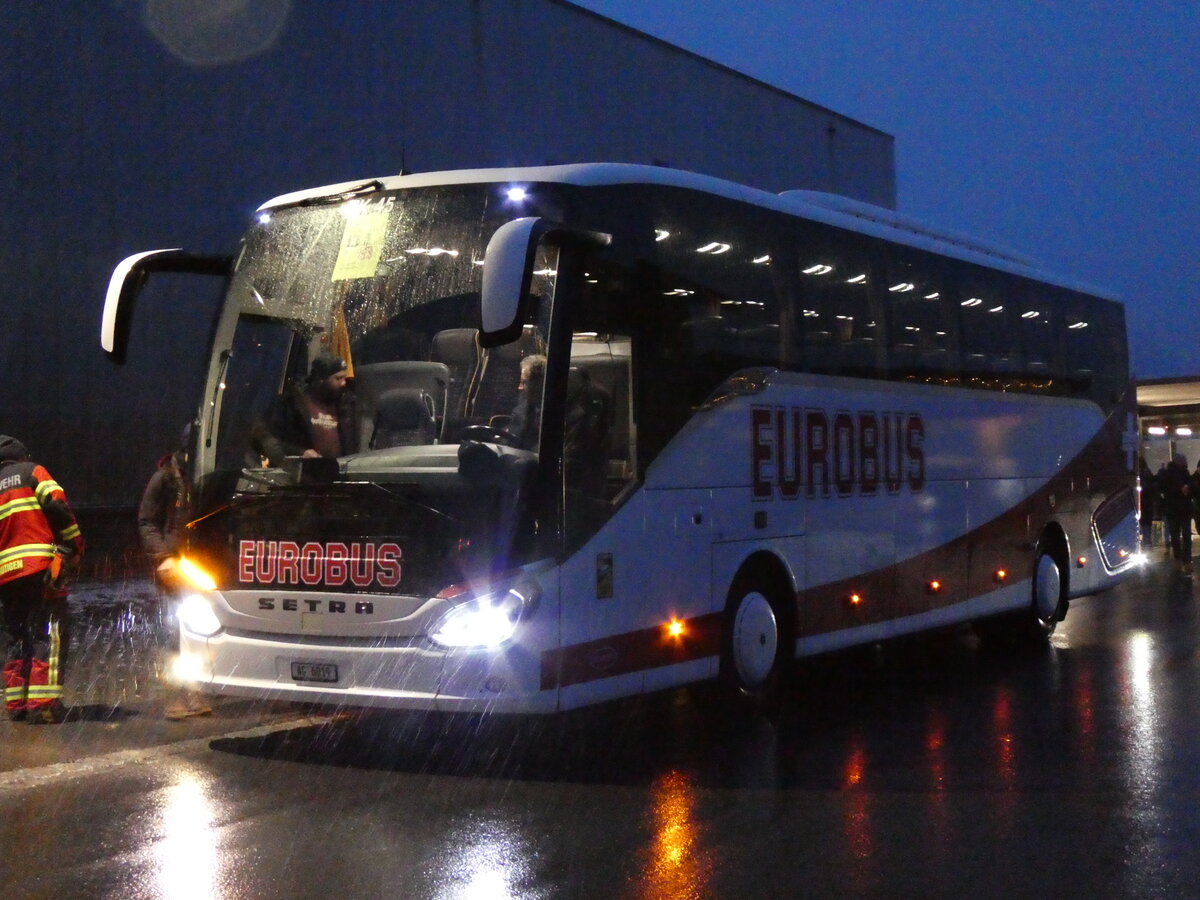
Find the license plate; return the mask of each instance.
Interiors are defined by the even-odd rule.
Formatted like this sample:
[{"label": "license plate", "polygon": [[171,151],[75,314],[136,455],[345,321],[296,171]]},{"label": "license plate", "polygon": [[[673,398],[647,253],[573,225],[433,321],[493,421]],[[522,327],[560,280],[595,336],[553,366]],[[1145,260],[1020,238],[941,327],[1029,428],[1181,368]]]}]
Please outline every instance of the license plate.
[{"label": "license plate", "polygon": [[291,664],[291,677],[296,681],[330,683],[336,683],[338,679],[338,668],[336,664],[309,662],[293,662]]}]

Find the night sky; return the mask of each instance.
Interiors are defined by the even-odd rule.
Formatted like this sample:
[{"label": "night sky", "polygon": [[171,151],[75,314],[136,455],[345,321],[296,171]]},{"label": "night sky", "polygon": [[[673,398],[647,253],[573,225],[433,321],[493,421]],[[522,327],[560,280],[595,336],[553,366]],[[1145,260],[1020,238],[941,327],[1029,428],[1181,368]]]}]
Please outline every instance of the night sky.
[{"label": "night sky", "polygon": [[758,0],[737,6],[715,0],[577,0],[579,5],[895,135],[898,207],[908,214],[1021,251],[1056,273],[1102,288],[1126,301],[1133,374],[1140,379],[1200,374],[1200,310],[1194,276],[1200,240],[1200,3],[1157,0],[1093,0],[1067,3],[958,0],[872,0],[868,4]]}]

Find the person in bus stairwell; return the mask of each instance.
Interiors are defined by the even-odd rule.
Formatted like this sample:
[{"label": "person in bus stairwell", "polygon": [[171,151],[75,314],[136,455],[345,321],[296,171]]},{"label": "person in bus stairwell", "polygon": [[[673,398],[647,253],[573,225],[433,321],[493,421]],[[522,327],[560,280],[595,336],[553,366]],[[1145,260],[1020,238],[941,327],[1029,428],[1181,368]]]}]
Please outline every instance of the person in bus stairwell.
[{"label": "person in bus stairwell", "polygon": [[67,586],[78,570],[85,543],[64,491],[44,467],[31,461],[24,443],[8,435],[0,435],[0,605],[3,611],[5,707],[11,719],[39,723],[59,723],[66,717],[62,699],[69,646],[69,617]]},{"label": "person in bus stairwell", "polygon": [[337,458],[357,451],[357,432],[354,421],[352,392],[347,389],[348,367],[344,360],[324,349],[311,362],[307,379],[303,385],[294,385],[277,398],[262,421],[256,424],[252,438],[254,449],[273,466],[280,466],[286,456]]},{"label": "person in bus stairwell", "polygon": [[138,531],[143,550],[154,569],[153,576],[159,594],[158,635],[162,656],[159,675],[171,694],[164,710],[165,718],[172,720],[211,714],[212,709],[199,695],[180,686],[169,669],[179,651],[179,628],[174,607],[177,603],[181,585],[178,574],[181,529],[187,518],[188,499],[187,484],[184,474],[190,437],[190,424],[182,432],[178,449],[160,459],[144,490],[138,512]]},{"label": "person in bus stairwell", "polygon": [[1169,533],[1171,550],[1177,570],[1181,575],[1190,576],[1192,572],[1191,531],[1194,510],[1191,481],[1185,457],[1181,454],[1175,454],[1165,470],[1163,478],[1163,493],[1164,515]]}]

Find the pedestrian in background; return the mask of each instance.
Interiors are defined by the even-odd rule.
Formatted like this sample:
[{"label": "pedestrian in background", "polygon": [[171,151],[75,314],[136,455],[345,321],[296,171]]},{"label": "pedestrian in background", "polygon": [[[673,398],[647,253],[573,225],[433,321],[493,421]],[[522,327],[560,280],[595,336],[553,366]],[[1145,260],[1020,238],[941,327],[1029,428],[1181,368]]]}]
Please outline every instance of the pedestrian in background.
[{"label": "pedestrian in background", "polygon": [[1163,480],[1163,509],[1170,537],[1171,552],[1179,574],[1190,577],[1192,573],[1191,535],[1194,507],[1191,484],[1191,476],[1187,468],[1186,458],[1181,454],[1175,454],[1166,468]]},{"label": "pedestrian in background", "polygon": [[10,718],[35,723],[58,723],[66,716],[62,699],[69,649],[68,586],[80,566],[85,541],[62,488],[42,465],[32,462],[24,444],[11,436],[0,434],[0,603],[3,607],[5,707]]},{"label": "pedestrian in background", "polygon": [[164,714],[167,719],[175,720],[211,714],[212,710],[195,692],[183,688],[173,670],[180,651],[177,603],[181,585],[178,576],[181,530],[187,519],[188,495],[185,473],[191,428],[184,428],[178,449],[161,458],[144,491],[138,513],[138,530],[143,549],[152,566],[159,599],[157,639],[160,650],[160,669],[169,694]]},{"label": "pedestrian in background", "polygon": [[1198,458],[1196,468],[1191,477],[1191,492],[1193,504],[1193,518],[1195,522],[1197,533],[1200,533],[1200,458]]},{"label": "pedestrian in background", "polygon": [[1153,543],[1153,522],[1155,517],[1156,497],[1157,493],[1154,476],[1147,465],[1144,457],[1139,455],[1138,459],[1139,473],[1139,523],[1141,531],[1141,539],[1144,547],[1150,547]]}]

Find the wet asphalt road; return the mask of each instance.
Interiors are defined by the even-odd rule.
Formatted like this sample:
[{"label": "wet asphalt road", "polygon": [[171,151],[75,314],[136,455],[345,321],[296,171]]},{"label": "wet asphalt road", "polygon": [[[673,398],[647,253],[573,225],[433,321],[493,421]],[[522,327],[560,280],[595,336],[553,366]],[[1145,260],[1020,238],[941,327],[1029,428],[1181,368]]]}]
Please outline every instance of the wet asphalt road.
[{"label": "wet asphalt road", "polygon": [[683,692],[547,720],[502,722],[395,715],[330,716],[292,707],[225,701],[209,719],[164,722],[146,622],[145,585],[125,584],[92,591],[81,614],[83,641],[69,693],[72,719],[60,726],[0,725],[0,879],[6,897],[286,898],[331,897],[489,898],[914,897],[1200,897],[1200,640],[1200,588],[1175,580],[1157,552],[1152,565],[1113,592],[1078,601],[1047,647],[993,649],[966,630],[821,660],[804,666],[784,711],[772,719],[717,725],[705,691]]}]

